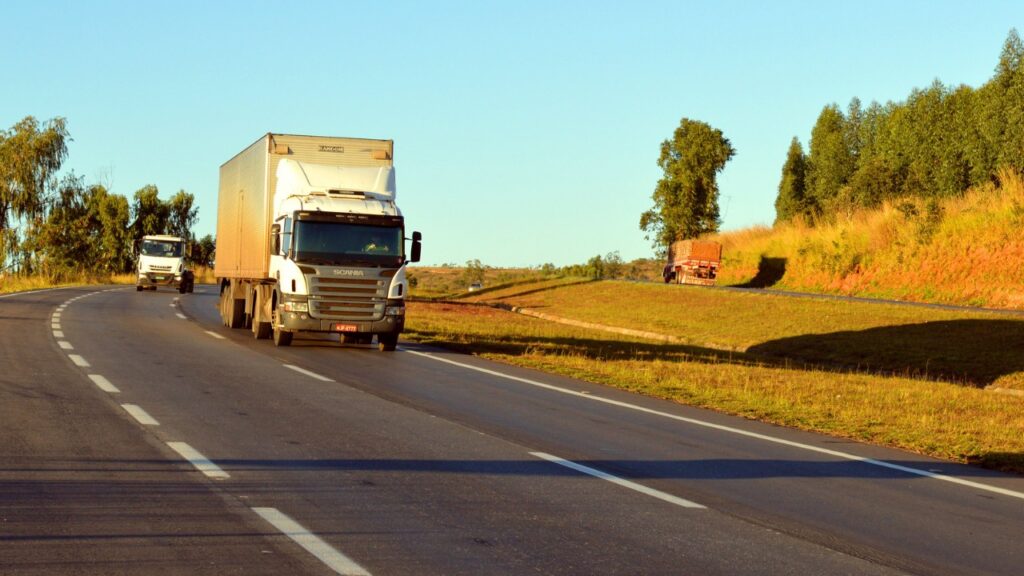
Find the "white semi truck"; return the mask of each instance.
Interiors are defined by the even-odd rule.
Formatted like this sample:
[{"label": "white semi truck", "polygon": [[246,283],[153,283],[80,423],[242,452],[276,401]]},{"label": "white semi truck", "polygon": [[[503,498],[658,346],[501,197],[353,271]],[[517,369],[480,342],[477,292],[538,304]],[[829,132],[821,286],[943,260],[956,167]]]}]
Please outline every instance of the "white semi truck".
[{"label": "white semi truck", "polygon": [[187,269],[185,259],[187,248],[187,241],[181,237],[166,235],[147,235],[142,238],[138,245],[136,268],[137,279],[136,284],[137,291],[148,289],[155,290],[159,286],[166,286],[178,289],[180,293],[192,292],[194,287],[194,273]]},{"label": "white semi truck", "polygon": [[[406,263],[419,261],[422,236],[416,231],[407,239],[403,217],[395,202],[396,192],[392,141],[291,135],[268,133],[221,166],[217,226],[217,254],[214,271],[220,288],[219,310],[224,324],[232,328],[249,327],[256,339],[272,337],[276,346],[288,346],[296,332],[339,333],[341,342],[369,344],[375,336],[381,351],[393,351],[405,324]],[[405,241],[411,240],[409,254],[405,249]]]}]

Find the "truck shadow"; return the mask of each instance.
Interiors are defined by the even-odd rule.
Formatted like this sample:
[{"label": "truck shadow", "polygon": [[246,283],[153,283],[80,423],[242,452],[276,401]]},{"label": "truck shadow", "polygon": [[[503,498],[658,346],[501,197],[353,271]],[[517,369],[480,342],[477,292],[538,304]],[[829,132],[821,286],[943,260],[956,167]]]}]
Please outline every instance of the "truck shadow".
[{"label": "truck shadow", "polygon": [[742,288],[751,288],[762,289],[771,287],[778,283],[785,276],[787,262],[787,258],[771,258],[762,256],[758,265],[758,270],[755,276],[746,283],[733,285],[731,287]]}]

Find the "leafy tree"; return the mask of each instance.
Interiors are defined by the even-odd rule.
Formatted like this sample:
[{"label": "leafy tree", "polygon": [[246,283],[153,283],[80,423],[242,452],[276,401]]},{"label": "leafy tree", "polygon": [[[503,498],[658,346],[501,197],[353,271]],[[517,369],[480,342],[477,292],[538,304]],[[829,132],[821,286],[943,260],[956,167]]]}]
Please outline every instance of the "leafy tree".
[{"label": "leafy tree", "polygon": [[605,263],[600,254],[588,259],[588,261],[583,269],[583,276],[593,279],[600,279],[604,277],[605,273]]},{"label": "leafy tree", "polygon": [[664,172],[663,178],[659,180],[652,195],[654,206],[640,216],[640,227],[656,247],[663,247],[677,240],[696,237],[705,233],[717,231],[720,223],[719,216],[717,175],[735,154],[735,150],[722,132],[705,123],[683,117],[672,138],[662,143],[658,164]]},{"label": "leafy tree", "polygon": [[806,197],[806,158],[803,148],[798,139],[794,137],[787,153],[787,158],[782,170],[782,174],[775,204],[776,214],[776,222],[788,221],[799,215],[807,215],[814,212],[812,201]]},{"label": "leafy tree", "polygon": [[207,234],[196,242],[193,249],[194,253],[193,262],[197,265],[211,267],[214,265],[216,247],[213,235]]},{"label": "leafy tree", "polygon": [[167,227],[168,232],[172,235],[181,237],[187,240],[192,240],[192,234],[191,230],[196,220],[198,212],[198,208],[194,206],[194,196],[181,189],[177,194],[170,199],[167,203],[168,216]]},{"label": "leafy tree", "polygon": [[466,266],[463,273],[463,282],[467,285],[478,283],[482,284],[484,281],[485,268],[478,258],[466,261]]},{"label": "leafy tree", "polygon": [[103,186],[95,185],[95,204],[94,208],[100,226],[101,236],[98,244],[100,249],[99,264],[103,270],[113,273],[121,273],[131,271],[133,263],[133,240],[130,229],[130,207],[126,197],[116,194],[108,194]]},{"label": "leafy tree", "polygon": [[[26,236],[30,236],[43,215],[48,190],[54,186],[53,179],[68,154],[66,144],[69,139],[65,118],[55,118],[41,125],[34,117],[28,116],[8,130],[0,131],[0,270],[20,248],[22,227]],[[23,252],[21,265],[22,271],[31,272],[30,254]]]},{"label": "leafy tree", "polygon": [[839,193],[841,188],[847,183],[855,168],[855,158],[849,143],[849,132],[843,114],[834,103],[824,107],[812,131],[806,178],[806,194],[815,206],[828,210]]},{"label": "leafy tree", "polygon": [[134,220],[131,226],[133,238],[136,242],[144,236],[149,235],[166,234],[170,215],[169,206],[159,199],[157,186],[147,185],[135,192],[132,212]]},{"label": "leafy tree", "polygon": [[605,278],[614,279],[620,278],[623,276],[625,269],[625,265],[618,251],[608,252],[604,258],[603,264],[604,266],[604,272],[601,277]]}]

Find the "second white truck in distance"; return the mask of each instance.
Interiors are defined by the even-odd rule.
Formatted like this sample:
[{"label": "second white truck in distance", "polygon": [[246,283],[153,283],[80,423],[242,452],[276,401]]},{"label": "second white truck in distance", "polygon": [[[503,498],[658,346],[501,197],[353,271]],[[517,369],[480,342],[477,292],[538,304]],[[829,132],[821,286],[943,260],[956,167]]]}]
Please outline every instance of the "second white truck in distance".
[{"label": "second white truck in distance", "polygon": [[141,292],[145,289],[156,290],[159,285],[175,288],[181,293],[192,292],[194,288],[194,273],[187,269],[185,258],[188,246],[184,238],[168,235],[146,235],[139,241],[136,265],[136,290]]},{"label": "second white truck in distance", "polygon": [[421,234],[412,232],[410,254],[406,254],[404,217],[395,202],[396,193],[392,141],[274,134],[267,134],[221,166],[218,210],[215,272],[220,290],[220,311],[223,323],[233,328],[249,327],[257,339],[271,337],[277,346],[290,346],[294,334],[304,332],[338,333],[342,343],[371,343],[375,336],[381,351],[393,351],[405,324],[406,264],[420,259]]}]

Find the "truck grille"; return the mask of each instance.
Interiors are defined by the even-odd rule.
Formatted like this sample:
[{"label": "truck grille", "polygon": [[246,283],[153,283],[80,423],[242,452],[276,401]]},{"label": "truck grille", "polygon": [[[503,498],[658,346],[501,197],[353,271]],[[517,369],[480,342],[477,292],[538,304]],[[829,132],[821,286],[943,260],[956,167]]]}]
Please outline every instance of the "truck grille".
[{"label": "truck grille", "polygon": [[172,267],[168,265],[149,265],[150,271],[157,272],[170,272]]},{"label": "truck grille", "polygon": [[384,318],[388,279],[339,278],[329,278],[318,276],[310,276],[311,286],[310,313],[312,317],[333,320],[372,321]]}]

